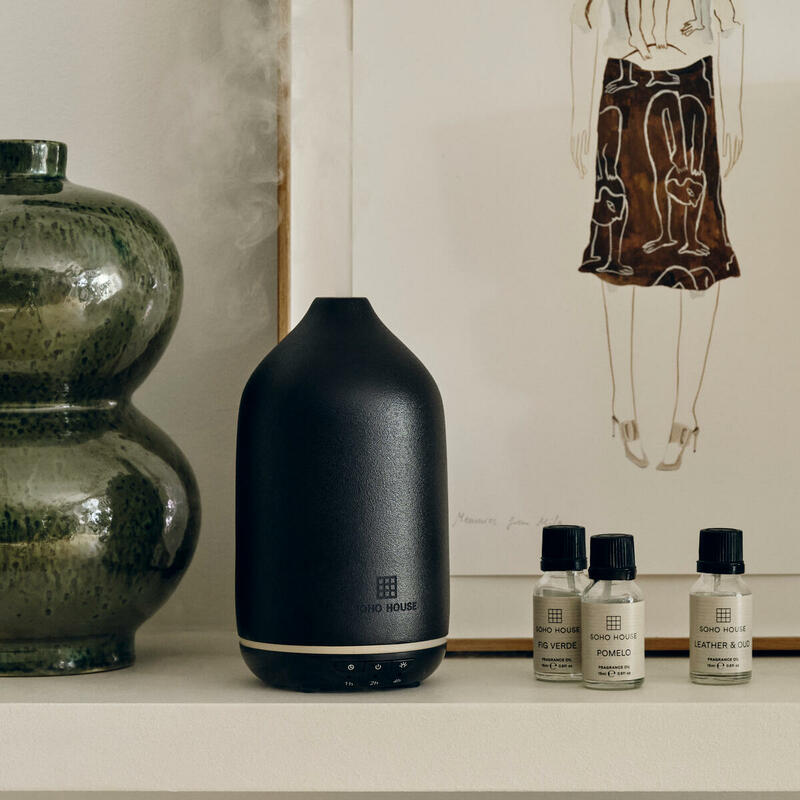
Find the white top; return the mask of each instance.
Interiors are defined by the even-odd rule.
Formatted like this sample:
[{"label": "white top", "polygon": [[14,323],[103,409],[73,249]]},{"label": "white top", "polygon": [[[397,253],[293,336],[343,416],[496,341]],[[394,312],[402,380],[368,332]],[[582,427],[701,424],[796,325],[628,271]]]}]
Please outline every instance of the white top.
[{"label": "white top", "polygon": [[719,33],[727,34],[739,27],[734,0],[575,0],[572,13],[572,24],[582,31],[597,31],[607,56],[611,58],[627,58],[643,68],[652,70],[675,69],[691,64],[715,52]]}]

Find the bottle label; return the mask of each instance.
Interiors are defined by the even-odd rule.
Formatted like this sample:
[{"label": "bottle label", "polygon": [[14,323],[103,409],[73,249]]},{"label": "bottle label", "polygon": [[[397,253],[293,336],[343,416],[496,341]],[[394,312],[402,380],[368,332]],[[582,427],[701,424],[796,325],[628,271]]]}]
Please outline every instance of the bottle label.
[{"label": "bottle label", "polygon": [[635,680],[645,677],[645,605],[644,600],[632,603],[582,603],[582,668],[584,680],[600,682],[611,682]]},{"label": "bottle label", "polygon": [[752,596],[737,597],[733,596],[693,595],[690,599],[690,671],[695,674],[722,676],[752,671]]},{"label": "bottle label", "polygon": [[535,596],[533,600],[533,647],[534,669],[537,674],[581,674],[581,610],[580,597],[576,595],[567,597]]}]

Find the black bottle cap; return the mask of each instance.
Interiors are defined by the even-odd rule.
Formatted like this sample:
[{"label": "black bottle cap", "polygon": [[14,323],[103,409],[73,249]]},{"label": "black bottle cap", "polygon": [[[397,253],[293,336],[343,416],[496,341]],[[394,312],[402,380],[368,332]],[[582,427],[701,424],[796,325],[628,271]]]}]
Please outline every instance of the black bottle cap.
[{"label": "black bottle cap", "polygon": [[580,571],[585,569],[587,565],[585,542],[585,527],[574,525],[548,525],[542,529],[542,542],[540,567],[542,571]]},{"label": "black bottle cap", "polygon": [[743,558],[743,534],[741,530],[730,528],[707,528],[701,530],[699,536],[699,558],[697,562],[697,571],[701,573],[724,574],[742,574],[746,570]]},{"label": "black bottle cap", "polygon": [[592,536],[590,540],[590,564],[588,573],[590,578],[594,580],[633,580],[637,574],[633,536],[628,534],[602,534]]}]

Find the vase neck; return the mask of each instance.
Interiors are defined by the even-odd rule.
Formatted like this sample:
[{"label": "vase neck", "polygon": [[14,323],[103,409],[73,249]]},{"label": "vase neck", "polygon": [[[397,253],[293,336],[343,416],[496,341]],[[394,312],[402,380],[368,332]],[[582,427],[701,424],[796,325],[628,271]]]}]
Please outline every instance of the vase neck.
[{"label": "vase neck", "polygon": [[19,178],[31,177],[64,179],[66,175],[67,148],[65,144],[53,141],[37,140],[0,140],[0,179]]}]

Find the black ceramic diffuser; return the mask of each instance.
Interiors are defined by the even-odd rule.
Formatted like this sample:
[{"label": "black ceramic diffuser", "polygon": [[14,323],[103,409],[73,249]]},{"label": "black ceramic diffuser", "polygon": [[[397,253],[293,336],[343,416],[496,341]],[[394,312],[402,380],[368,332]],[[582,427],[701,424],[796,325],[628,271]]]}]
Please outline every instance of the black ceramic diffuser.
[{"label": "black ceramic diffuser", "polygon": [[316,299],[301,322],[258,366],[244,390],[239,413],[237,465],[237,617],[242,655],[252,671],[269,685],[306,691],[388,688],[415,685],[432,673],[444,656],[449,617],[449,582],[445,429],[442,402],[436,383],[420,361],[380,321],[366,298]]}]

